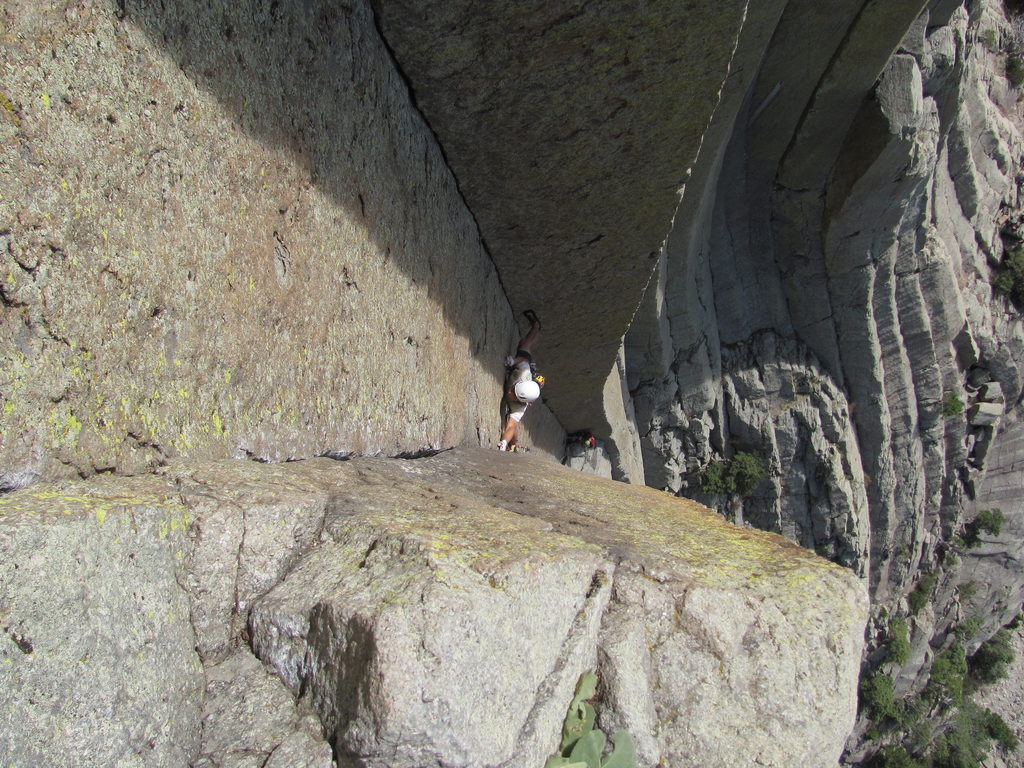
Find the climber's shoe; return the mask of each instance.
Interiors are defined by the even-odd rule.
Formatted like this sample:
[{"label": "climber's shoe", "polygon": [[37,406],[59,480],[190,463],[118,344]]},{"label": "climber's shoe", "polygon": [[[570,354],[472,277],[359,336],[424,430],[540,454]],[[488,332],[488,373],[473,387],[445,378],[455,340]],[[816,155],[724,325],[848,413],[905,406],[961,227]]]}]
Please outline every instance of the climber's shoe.
[{"label": "climber's shoe", "polygon": [[537,324],[535,325],[540,326],[540,322],[535,312],[536,311],[530,310],[525,310],[523,313],[526,318],[532,325]]},{"label": "climber's shoe", "polygon": [[500,440],[496,446],[499,451],[508,451],[508,442],[505,440]]}]

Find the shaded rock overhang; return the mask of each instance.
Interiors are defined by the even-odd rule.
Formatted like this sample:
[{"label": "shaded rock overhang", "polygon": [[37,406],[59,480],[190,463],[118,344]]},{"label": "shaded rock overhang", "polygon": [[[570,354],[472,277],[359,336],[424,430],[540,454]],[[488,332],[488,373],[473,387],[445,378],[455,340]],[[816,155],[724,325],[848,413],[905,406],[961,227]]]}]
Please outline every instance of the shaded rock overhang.
[{"label": "shaded rock overhang", "polygon": [[533,0],[512,5],[423,0],[373,2],[380,30],[409,82],[418,105],[438,137],[500,275],[514,310],[535,309],[545,322],[538,358],[549,380],[547,400],[567,429],[608,430],[602,389],[651,274],[727,76],[747,10],[747,2],[578,2],[556,5]]}]

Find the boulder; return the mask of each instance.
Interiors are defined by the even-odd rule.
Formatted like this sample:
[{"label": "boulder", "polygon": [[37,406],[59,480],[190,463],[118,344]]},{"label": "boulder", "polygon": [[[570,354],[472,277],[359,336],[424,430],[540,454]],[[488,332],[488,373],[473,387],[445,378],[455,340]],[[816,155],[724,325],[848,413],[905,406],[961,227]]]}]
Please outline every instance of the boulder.
[{"label": "boulder", "polygon": [[328,765],[327,741],[339,766],[540,766],[555,747],[579,674],[593,668],[603,680],[597,705],[604,730],[625,727],[633,734],[643,765],[722,767],[752,760],[774,765],[834,766],[853,721],[866,607],[864,586],[853,574],[778,536],[737,528],[694,502],[581,473],[530,455],[460,449],[417,460],[315,460],[270,466],[251,462],[169,466],[162,476],[45,486],[0,496],[0,546],[8,567],[0,576],[2,679],[3,760],[15,764],[65,765],[71,749],[86,763],[161,766]]},{"label": "boulder", "polygon": [[997,402],[977,402],[968,409],[967,414],[967,420],[973,426],[991,426],[997,424],[1003,416],[1006,407],[1001,403]]},{"label": "boulder", "polygon": [[598,668],[604,681],[601,723],[633,729],[645,764],[724,766],[755,757],[765,764],[834,766],[855,713],[855,689],[866,607],[863,585],[851,574],[776,536],[736,528],[702,507],[650,489],[634,489],[539,462],[529,456],[459,450],[415,462],[353,461],[363,480],[359,496],[345,495],[327,511],[324,542],[253,607],[250,624],[255,651],[295,690],[310,698],[339,748],[339,764],[375,766],[538,766],[552,750],[577,676],[586,668]]},{"label": "boulder", "polygon": [[984,402],[1004,404],[1005,400],[1001,384],[995,381],[984,383],[981,388],[978,394],[978,399]]}]

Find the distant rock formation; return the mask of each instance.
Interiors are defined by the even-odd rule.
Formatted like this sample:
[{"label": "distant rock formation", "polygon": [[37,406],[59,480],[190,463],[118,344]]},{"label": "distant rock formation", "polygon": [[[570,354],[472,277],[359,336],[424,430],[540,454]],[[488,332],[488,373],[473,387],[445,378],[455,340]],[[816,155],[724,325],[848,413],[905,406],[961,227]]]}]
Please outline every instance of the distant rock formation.
[{"label": "distant rock formation", "polygon": [[[703,493],[701,479],[709,464],[743,452],[761,457],[769,478],[739,504],[744,521],[785,535],[868,576],[879,616],[871,631],[872,646],[885,645],[888,627],[882,611],[909,618],[913,651],[904,669],[895,671],[897,693],[919,690],[954,627],[975,624],[968,653],[1019,612],[1024,598],[1024,573],[1017,556],[1022,534],[1020,410],[1024,340],[1019,309],[994,287],[1006,254],[1022,241],[1010,226],[1023,212],[1017,178],[1024,158],[1019,82],[1012,84],[1007,71],[1023,43],[1000,2],[931,2],[918,15],[913,3],[888,5],[885,25],[870,12],[842,15],[832,5],[816,14],[791,1],[780,13],[770,36],[743,35],[737,57],[741,64],[698,165],[667,243],[662,267],[627,338],[627,367],[648,482],[736,513],[728,499]],[[1007,519],[1002,533],[969,551],[956,540],[980,509],[1000,507]],[[923,611],[911,616],[905,600],[925,570],[936,577]],[[795,51],[796,38],[815,41]]]},{"label": "distant rock formation", "polygon": [[85,763],[111,765],[133,758],[148,766],[228,766],[247,756],[270,765],[330,765],[331,743],[339,766],[538,766],[554,751],[577,678],[587,668],[600,672],[600,725],[632,732],[643,765],[721,767],[756,761],[766,765],[834,766],[853,721],[867,602],[863,583],[850,573],[775,535],[736,528],[693,502],[579,473],[533,457],[462,449],[419,460],[318,460],[274,466],[243,462],[168,467],[158,476],[37,487],[0,496],[0,726],[0,757],[5,765],[64,765],[71,750]]}]

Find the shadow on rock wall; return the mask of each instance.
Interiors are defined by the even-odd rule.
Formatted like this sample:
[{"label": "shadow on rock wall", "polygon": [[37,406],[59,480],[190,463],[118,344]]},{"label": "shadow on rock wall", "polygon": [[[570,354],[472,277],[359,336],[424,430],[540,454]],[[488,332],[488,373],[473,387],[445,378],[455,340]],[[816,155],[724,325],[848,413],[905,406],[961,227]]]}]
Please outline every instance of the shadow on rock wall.
[{"label": "shadow on rock wall", "polygon": [[[0,93],[0,169],[6,181],[0,209],[0,360],[0,424],[0,488],[67,474],[140,473],[175,457],[245,456],[276,461],[340,452],[394,455],[497,440],[503,357],[514,348],[517,331],[503,287],[434,136],[415,108],[364,3],[248,1],[37,3],[15,0],[0,7],[0,59],[11,74]],[[549,413],[531,413],[532,444],[559,454],[565,437]]]},{"label": "shadow on rock wall", "polygon": [[[372,12],[361,2],[306,2],[302,0],[148,2],[144,0],[118,0],[120,18],[142,29],[155,44],[171,55],[190,79],[217,98],[238,128],[272,148],[288,152],[308,173],[310,182],[363,223],[384,257],[402,269],[413,283],[429,286],[429,295],[453,327],[471,339],[480,334],[472,327],[478,319],[466,314],[452,280],[460,277],[456,255],[432,249],[431,221],[412,221],[415,239],[405,239],[410,218],[419,215],[418,205],[455,187],[429,130],[412,107],[406,89],[374,27]],[[452,223],[458,226],[463,212],[452,210]]]}]

